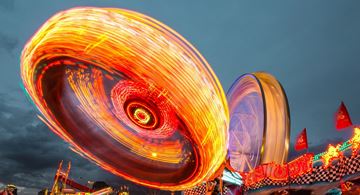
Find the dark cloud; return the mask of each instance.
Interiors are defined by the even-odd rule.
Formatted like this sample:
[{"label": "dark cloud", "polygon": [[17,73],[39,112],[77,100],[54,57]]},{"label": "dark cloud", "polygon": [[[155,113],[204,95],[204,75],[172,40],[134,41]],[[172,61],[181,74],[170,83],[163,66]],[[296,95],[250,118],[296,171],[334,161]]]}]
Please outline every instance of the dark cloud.
[{"label": "dark cloud", "polygon": [[64,142],[49,130],[49,128],[38,119],[37,114],[32,108],[25,109],[21,107],[16,107],[17,103],[7,95],[0,93],[0,182],[5,183],[14,183],[25,188],[23,191],[40,189],[47,187],[51,187],[56,169],[60,161],[64,159],[64,168],[68,161],[72,161],[72,169],[70,177],[79,182],[85,184],[89,181],[93,181],[102,180],[113,186],[128,185],[134,194],[141,194],[149,191],[149,189],[131,183],[104,171],[86,159],[83,158],[71,151],[68,144]]},{"label": "dark cloud", "polygon": [[16,102],[11,101],[6,95],[2,94],[0,96],[0,144],[1,152],[0,150],[1,167],[7,167],[0,170],[1,179],[5,182],[13,182],[23,186],[40,188],[41,187],[49,186],[58,162],[63,159],[68,160],[73,160],[74,164],[86,170],[86,161],[79,159],[67,149],[67,145],[50,132],[46,126],[40,122],[33,110],[16,107]]},{"label": "dark cloud", "polygon": [[64,168],[70,160],[72,164],[72,169],[70,175],[71,178],[80,183],[85,184],[89,181],[104,181],[110,185],[117,187],[123,185],[129,186],[132,194],[145,194],[151,191],[155,191],[159,194],[169,194],[169,192],[165,192],[149,189],[124,180],[103,170],[88,160],[71,151],[68,144],[64,142],[49,130],[49,128],[38,119],[37,114],[28,102],[29,109],[25,109],[17,106],[17,102],[6,94],[0,94],[0,183],[13,183],[22,187],[22,194],[33,194],[34,191],[44,188],[48,188],[52,187],[54,175],[60,161],[64,160]]}]

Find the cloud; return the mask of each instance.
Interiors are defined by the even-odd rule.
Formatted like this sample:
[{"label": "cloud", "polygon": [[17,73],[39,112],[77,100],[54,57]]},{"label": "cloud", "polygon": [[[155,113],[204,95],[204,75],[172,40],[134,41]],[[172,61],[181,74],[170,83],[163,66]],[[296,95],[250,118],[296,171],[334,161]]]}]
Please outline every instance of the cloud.
[{"label": "cloud", "polygon": [[[110,185],[117,187],[121,185],[125,185],[129,186],[132,193],[137,194],[143,194],[151,190],[135,184],[113,175],[103,170],[88,160],[81,157],[70,150],[68,144],[63,141],[50,131],[46,125],[37,118],[37,114],[28,102],[30,108],[18,107],[18,103],[12,98],[8,94],[0,93],[0,182],[0,187],[5,184],[12,183],[18,186],[22,194],[35,194],[43,188],[48,188],[52,187],[54,175],[60,161],[64,159],[64,166],[70,160],[72,164],[72,168],[70,174],[70,178],[82,184],[86,184],[89,181],[104,181]],[[169,194],[166,192],[160,192],[160,194]]]},{"label": "cloud", "polygon": [[109,176],[87,160],[80,157],[68,149],[68,145],[52,133],[37,117],[36,112],[31,109],[24,109],[15,106],[17,102],[13,102],[5,95],[0,93],[0,167],[6,167],[0,171],[2,182],[13,183],[22,186],[39,189],[43,187],[51,186],[57,165],[61,160],[72,161],[74,169],[73,176],[78,178],[80,176],[89,177],[89,179],[105,179]]}]

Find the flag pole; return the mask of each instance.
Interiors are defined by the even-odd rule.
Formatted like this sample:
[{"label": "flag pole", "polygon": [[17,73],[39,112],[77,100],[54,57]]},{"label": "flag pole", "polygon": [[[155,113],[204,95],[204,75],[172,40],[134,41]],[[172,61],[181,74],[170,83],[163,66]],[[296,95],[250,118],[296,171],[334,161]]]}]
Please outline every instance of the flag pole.
[{"label": "flag pole", "polygon": [[305,128],[305,132],[306,142],[306,153],[310,152],[309,151],[308,140],[307,136],[308,138],[307,133],[307,128]]},{"label": "flag pole", "polygon": [[289,163],[285,164],[287,165],[287,172],[288,178],[287,176],[288,180],[288,194],[290,194],[290,178],[291,180],[290,176],[289,165]]},{"label": "flag pole", "polygon": [[308,155],[309,151],[309,147],[307,147],[306,152]]}]

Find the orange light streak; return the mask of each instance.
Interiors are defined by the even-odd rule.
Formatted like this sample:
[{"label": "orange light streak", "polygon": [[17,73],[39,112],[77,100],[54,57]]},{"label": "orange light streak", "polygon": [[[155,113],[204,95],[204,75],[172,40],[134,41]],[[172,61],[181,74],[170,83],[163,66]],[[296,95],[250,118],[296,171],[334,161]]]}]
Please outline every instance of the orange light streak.
[{"label": "orange light streak", "polygon": [[350,142],[352,144],[351,148],[352,146],[352,154],[355,155],[357,154],[360,149],[360,127],[354,127],[354,134],[352,138],[351,137]]},{"label": "orange light streak", "polygon": [[330,144],[329,144],[328,148],[326,152],[322,157],[322,158],[324,165],[325,168],[329,167],[331,164],[331,162],[337,158],[339,158],[342,154],[339,149],[340,149],[341,144],[339,144],[335,146],[334,146]]},{"label": "orange light streak", "polygon": [[[146,186],[169,190],[181,190],[191,188],[212,177],[224,161],[227,149],[229,116],[225,94],[211,67],[196,49],[177,33],[163,24],[147,16],[131,11],[112,8],[95,8],[87,7],[62,11],[51,18],[39,29],[26,45],[23,51],[21,61],[21,74],[25,88],[39,110],[44,121],[55,133],[71,144],[74,150],[90,159],[103,168],[117,175]],[[146,108],[151,117],[159,116],[145,121],[143,125],[153,125],[150,130],[143,128],[129,119],[137,107],[131,108],[126,116],[118,112],[127,106],[118,103],[127,101],[139,103],[141,109]],[[111,96],[113,87],[125,81],[131,82],[135,85],[127,85],[127,94]],[[120,97],[127,97],[121,101]]]}]

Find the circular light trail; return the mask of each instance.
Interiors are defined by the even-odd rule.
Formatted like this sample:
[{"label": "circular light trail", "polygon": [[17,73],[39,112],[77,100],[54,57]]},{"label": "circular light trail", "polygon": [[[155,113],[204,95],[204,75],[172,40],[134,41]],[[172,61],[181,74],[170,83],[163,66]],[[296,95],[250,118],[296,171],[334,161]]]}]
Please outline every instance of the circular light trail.
[{"label": "circular light trail", "polygon": [[263,140],[265,124],[266,121],[264,120],[265,114],[263,98],[261,88],[258,81],[254,75],[250,74],[245,74],[237,79],[230,88],[227,94],[230,115],[229,138],[229,155],[231,167],[238,171],[243,172],[250,171],[261,163],[261,151],[263,144]]},{"label": "circular light trail", "polygon": [[145,109],[140,107],[141,108],[136,108],[133,115],[134,115],[134,119],[135,117],[137,121],[138,122],[145,125],[146,124],[149,122],[152,116],[152,115],[149,114]]},{"label": "circular light trail", "polygon": [[58,135],[71,144],[73,150],[114,174],[146,186],[169,190],[180,190],[190,188],[211,178],[224,161],[227,149],[229,118],[225,94],[218,80],[207,62],[195,48],[177,33],[154,19],[138,13],[122,9],[85,7],[72,9],[60,12],[48,20],[27,43],[23,51],[21,61],[21,74],[25,88],[41,114],[41,119]]},{"label": "circular light trail", "polygon": [[234,169],[241,172],[250,171],[260,164],[265,163],[270,163],[274,162],[280,164],[286,162],[288,153],[290,130],[290,122],[287,99],[285,94],[279,82],[270,74],[262,72],[258,72],[251,74],[246,74],[238,78],[231,87],[227,94],[230,115],[229,138],[229,150],[230,166]]}]

